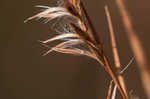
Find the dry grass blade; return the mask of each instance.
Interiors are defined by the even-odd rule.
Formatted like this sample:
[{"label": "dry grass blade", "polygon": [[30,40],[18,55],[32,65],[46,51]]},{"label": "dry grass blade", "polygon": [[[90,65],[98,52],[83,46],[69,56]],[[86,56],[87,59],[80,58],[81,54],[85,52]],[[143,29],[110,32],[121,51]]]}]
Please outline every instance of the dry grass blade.
[{"label": "dry grass blade", "polygon": [[98,60],[96,56],[90,52],[89,51],[85,51],[75,48],[77,49],[73,48],[75,49],[72,49],[68,48],[70,49],[66,48],[68,49],[62,48],[53,48],[52,50],[63,53],[75,55],[84,55],[92,58],[96,60]]},{"label": "dry grass blade", "polygon": [[113,28],[111,19],[109,11],[107,6],[105,6],[105,10],[106,14],[109,27],[110,34],[111,42],[113,53],[115,64],[115,65],[117,72],[118,76],[117,74],[120,84],[122,85],[125,95],[126,93],[126,98],[128,99],[128,95],[127,90],[126,88],[124,79],[120,72],[121,72],[121,66],[119,57],[118,53],[118,49],[117,48],[115,36]]},{"label": "dry grass blade", "polygon": [[66,34],[62,34],[54,37],[45,41],[41,41],[44,43],[49,43],[56,40],[59,40],[67,38],[79,38],[79,35],[74,33],[68,33]]},{"label": "dry grass blade", "polygon": [[26,22],[35,18],[46,18],[50,20],[52,20],[59,17],[66,16],[71,16],[71,14],[64,12],[54,12],[56,13],[52,13],[43,15],[38,14],[40,15],[36,15],[32,17],[31,17],[24,21]]},{"label": "dry grass blade", "polygon": [[64,42],[63,42],[59,44],[54,47],[53,47],[42,56],[44,56],[48,54],[53,51],[54,48],[62,48],[73,47],[71,46],[76,45],[84,42],[80,41],[82,40],[77,39],[75,40],[71,40]]},{"label": "dry grass blade", "polygon": [[127,8],[126,8],[123,0],[115,0],[120,12],[120,13],[122,16],[123,23],[128,36],[128,38],[130,42],[131,47],[134,54],[136,60],[138,64],[138,67],[140,71],[142,81],[143,85],[143,86],[148,97],[150,99],[150,73],[149,68],[146,57],[144,52],[143,47],[140,41],[140,40],[136,34],[136,32],[133,27],[131,18],[127,10]]},{"label": "dry grass blade", "polygon": [[49,6],[37,5],[35,7],[43,8],[47,9],[51,8]]},{"label": "dry grass blade", "polygon": [[88,51],[84,50],[83,50],[76,48],[72,47],[75,45],[79,45],[77,44],[83,43],[83,42],[77,39],[75,40],[70,40],[59,44],[54,47],[53,47],[48,51],[44,54],[44,56],[53,51],[59,52],[62,53],[70,54],[75,55],[84,55],[92,58],[96,60],[98,60],[96,56],[94,56],[96,55]]},{"label": "dry grass blade", "polygon": [[[54,19],[58,17],[65,16],[69,16],[74,17],[69,13],[68,13],[66,9],[62,7],[49,7],[49,8],[40,13],[37,14],[31,17],[30,17],[23,22],[26,22],[33,19],[38,18],[48,18],[52,20],[53,19]],[[42,7],[41,5],[40,7]],[[45,7],[44,6],[44,8],[45,8]]]}]

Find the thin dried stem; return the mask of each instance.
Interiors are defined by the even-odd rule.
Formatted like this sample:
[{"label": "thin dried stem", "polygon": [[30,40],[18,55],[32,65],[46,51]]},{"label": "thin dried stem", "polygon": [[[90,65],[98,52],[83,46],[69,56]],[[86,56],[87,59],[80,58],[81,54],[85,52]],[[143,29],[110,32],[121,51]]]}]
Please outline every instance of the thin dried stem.
[{"label": "thin dried stem", "polygon": [[107,72],[108,72],[115,84],[116,84],[119,91],[123,99],[128,99],[128,98],[124,92],[123,87],[120,83],[117,76],[113,71],[111,67],[107,58],[105,57],[107,56],[104,56],[105,66],[104,67]]},{"label": "thin dried stem", "polygon": [[131,64],[133,62],[134,58],[135,57],[131,58],[131,59],[127,65],[126,65],[124,69],[123,67],[123,71],[122,69],[120,73],[123,74]]},{"label": "thin dried stem", "polygon": [[113,81],[110,81],[110,82],[108,90],[107,98],[105,99],[111,99],[111,95],[112,91]]},{"label": "thin dried stem", "polygon": [[[110,83],[111,89],[109,88],[107,97],[109,97],[106,99],[110,98],[108,99],[115,99],[116,95],[116,90],[117,92],[116,88],[117,90],[117,85],[114,86],[113,91],[113,93],[112,90],[112,84],[113,80],[111,80]],[[122,69],[124,70],[121,70],[120,74],[123,74],[131,64],[133,62],[134,58],[134,56],[125,67],[125,68]],[[112,96],[109,95],[111,95],[111,91],[112,92]],[[130,93],[129,92],[129,94],[130,94]]]},{"label": "thin dried stem", "polygon": [[122,17],[122,22],[123,20],[124,27],[127,33],[129,41],[130,41],[130,44],[133,52],[135,56],[135,58],[138,64],[138,67],[140,71],[142,81],[144,89],[148,97],[148,99],[150,99],[150,73],[147,62],[147,59],[146,59],[142,44],[141,44],[140,40],[137,35],[135,30],[134,30],[131,18],[126,8],[123,0],[115,0],[118,7],[121,15]]},{"label": "thin dried stem", "polygon": [[113,51],[113,55],[115,63],[115,66],[117,70],[117,72],[118,76],[117,74],[120,83],[123,88],[124,92],[126,95],[127,98],[128,96],[127,91],[124,79],[120,72],[121,72],[121,66],[119,57],[118,53],[118,49],[117,48],[115,36],[113,28],[110,14],[107,6],[105,6],[105,10],[107,18],[109,28],[111,40],[112,49]]},{"label": "thin dried stem", "polygon": [[115,85],[113,90],[111,99],[115,99],[116,96],[117,86]]}]

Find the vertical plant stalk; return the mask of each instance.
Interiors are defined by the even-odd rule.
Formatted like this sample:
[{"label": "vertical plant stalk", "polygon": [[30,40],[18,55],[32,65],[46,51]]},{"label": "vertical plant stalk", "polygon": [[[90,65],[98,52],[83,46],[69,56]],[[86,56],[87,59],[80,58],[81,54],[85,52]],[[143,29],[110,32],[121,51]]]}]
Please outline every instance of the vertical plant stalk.
[{"label": "vertical plant stalk", "polygon": [[[112,86],[113,80],[111,80],[110,83],[108,91],[107,98],[105,99],[115,99],[116,95],[116,90],[117,92],[116,88],[117,90],[117,86],[116,84],[112,90]],[[134,57],[133,57],[126,66],[122,69],[120,73],[123,74],[128,67],[130,66],[134,59]]]},{"label": "vertical plant stalk", "polygon": [[111,99],[111,95],[112,91],[113,81],[110,81],[110,84],[108,89],[107,98],[105,99]]},{"label": "vertical plant stalk", "polygon": [[115,99],[116,98],[116,94],[117,86],[115,85],[113,89],[112,95],[111,99]]},{"label": "vertical plant stalk", "polygon": [[139,68],[142,81],[144,89],[147,95],[148,99],[150,99],[150,84],[149,86],[150,82],[150,71],[149,71],[147,62],[143,48],[143,47],[137,35],[136,36],[136,32],[133,27],[130,15],[129,15],[124,3],[123,0],[115,0],[120,12],[121,16],[122,16],[122,20],[124,25],[124,27],[127,33],[130,44],[133,52],[135,56],[135,58],[138,64],[138,68]]},{"label": "vertical plant stalk", "polygon": [[127,98],[128,96],[127,90],[124,79],[121,73],[121,67],[118,51],[116,41],[114,32],[112,23],[110,14],[107,6],[105,6],[105,11],[108,23],[110,35],[112,48],[113,52],[114,61],[117,72],[118,76],[117,74],[118,78],[118,79],[120,83],[123,88],[124,92],[126,95]]},{"label": "vertical plant stalk", "polygon": [[104,67],[105,69],[109,74],[117,87],[123,99],[128,99],[128,98],[124,92],[123,87],[120,83],[117,76],[113,71],[109,63],[108,59],[104,56],[105,63],[106,63]]},{"label": "vertical plant stalk", "polygon": [[93,34],[93,36],[96,40],[98,42],[96,42],[99,48],[100,52],[103,56],[104,64],[104,68],[109,74],[114,82],[117,86],[120,93],[123,99],[128,99],[127,95],[126,94],[124,91],[124,86],[123,88],[122,84],[120,84],[119,80],[115,73],[111,68],[111,66],[108,59],[107,58],[104,54],[103,51],[102,45],[101,45],[99,37],[95,29],[89,16],[88,17],[88,13],[87,13],[85,8],[84,7],[83,3],[81,1],[81,7],[84,13],[90,27]]}]

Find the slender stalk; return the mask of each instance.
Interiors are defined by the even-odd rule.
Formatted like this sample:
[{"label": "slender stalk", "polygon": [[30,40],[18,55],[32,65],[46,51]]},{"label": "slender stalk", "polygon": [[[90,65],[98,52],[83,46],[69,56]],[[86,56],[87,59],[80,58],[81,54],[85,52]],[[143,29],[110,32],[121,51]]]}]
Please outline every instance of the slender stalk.
[{"label": "slender stalk", "polygon": [[111,95],[112,91],[113,81],[110,81],[110,84],[108,90],[107,98],[105,99],[111,99]]},{"label": "slender stalk", "polygon": [[89,26],[90,27],[93,34],[93,36],[97,42],[99,50],[98,54],[99,52],[100,54],[99,56],[101,57],[101,53],[102,54],[104,62],[104,68],[108,73],[111,77],[114,82],[117,86],[120,93],[123,99],[128,99],[128,96],[127,98],[125,91],[124,93],[123,87],[120,83],[115,73],[111,68],[111,66],[109,62],[109,61],[105,55],[104,55],[102,46],[97,32],[96,31],[88,14],[86,11],[86,9],[85,9],[83,4],[81,1],[81,7],[83,11],[88,22]]},{"label": "slender stalk", "polygon": [[120,83],[118,79],[116,74],[115,74],[111,68],[111,67],[108,60],[106,56],[104,56],[105,66],[104,67],[107,72],[108,72],[115,84],[116,84],[119,91],[123,99],[128,99],[128,98],[124,92],[123,87]]},{"label": "slender stalk", "polygon": [[[105,99],[115,99],[116,95],[116,90],[117,92],[116,88],[117,90],[117,85],[114,86],[113,91],[113,93],[112,90],[112,84],[113,80],[110,81],[110,86],[108,92],[107,98]],[[128,67],[130,66],[134,59],[134,56],[129,62],[127,65],[127,67],[126,65],[124,69],[123,67],[123,70],[121,70],[120,74],[123,74]],[[112,93],[112,97],[111,94],[111,92]],[[110,87],[111,87],[111,88],[110,89]]]},{"label": "slender stalk", "polygon": [[115,85],[113,90],[111,99],[115,99],[116,97],[116,92],[117,86]]},{"label": "slender stalk", "polygon": [[124,25],[124,27],[127,33],[130,44],[133,52],[135,56],[135,58],[138,64],[138,67],[140,71],[142,81],[144,89],[148,97],[148,99],[150,99],[150,84],[149,86],[150,82],[150,71],[149,71],[147,62],[143,48],[143,47],[137,35],[136,36],[136,32],[133,27],[131,18],[126,8],[123,0],[115,0],[120,12],[121,16],[122,16],[122,20]]},{"label": "slender stalk", "polygon": [[117,72],[118,76],[117,74],[120,84],[122,85],[124,92],[126,95],[127,98],[128,96],[127,91],[124,79],[121,73],[121,67],[118,51],[116,41],[114,32],[113,28],[110,14],[107,6],[105,6],[105,10],[107,18],[109,29],[111,39],[111,43],[113,52],[114,62],[115,60],[115,65]]}]

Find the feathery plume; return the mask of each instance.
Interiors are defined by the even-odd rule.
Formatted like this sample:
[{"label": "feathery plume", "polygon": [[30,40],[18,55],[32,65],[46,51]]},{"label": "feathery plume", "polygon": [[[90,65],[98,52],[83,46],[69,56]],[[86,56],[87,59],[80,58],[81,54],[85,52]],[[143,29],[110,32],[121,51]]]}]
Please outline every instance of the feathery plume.
[{"label": "feathery plume", "polygon": [[[51,20],[55,19],[60,18],[66,22],[69,27],[69,29],[67,33],[63,32],[59,35],[50,39],[44,41],[40,41],[44,44],[47,44],[53,41],[59,40],[63,40],[63,42],[53,47],[46,53],[43,55],[46,55],[51,52],[54,51],[62,53],[77,55],[83,55],[88,56],[94,59],[95,59],[101,64],[111,77],[116,85],[123,99],[127,99],[126,94],[125,94],[122,86],[119,81],[117,77],[117,74],[112,70],[109,62],[107,57],[105,56],[104,51],[97,32],[96,32],[94,27],[82,2],[80,1],[82,0],[64,0],[64,3],[57,7],[38,6],[36,7],[40,7],[44,9],[42,12],[35,15],[25,20],[25,22],[30,21],[28,20],[39,18],[37,19],[43,18],[47,20],[46,22],[48,22]],[[87,50],[73,46],[75,45],[79,45],[82,44],[86,46],[87,46],[88,49]],[[62,27],[65,29],[66,29],[64,26]],[[65,38],[65,42],[64,40]]]}]

